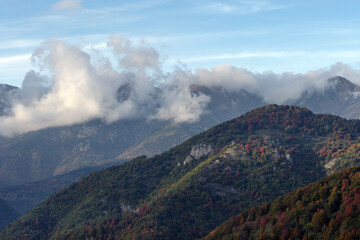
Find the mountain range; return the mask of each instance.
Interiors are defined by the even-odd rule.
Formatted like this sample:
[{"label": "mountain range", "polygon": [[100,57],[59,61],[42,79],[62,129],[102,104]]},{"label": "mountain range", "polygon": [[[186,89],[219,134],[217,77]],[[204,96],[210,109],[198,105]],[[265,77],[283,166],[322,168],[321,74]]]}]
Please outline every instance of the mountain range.
[{"label": "mountain range", "polygon": [[360,120],[348,120],[328,114],[314,114],[307,109],[293,106],[267,105],[212,128],[159,155],[149,158],[142,156],[125,163],[92,173],[54,195],[4,229],[0,234],[1,239],[139,239],[191,239],[203,237],[230,217],[259,204],[273,200],[336,171],[359,164],[360,155]]},{"label": "mountain range", "polygon": [[[130,159],[140,155],[153,156],[173,147],[190,137],[222,122],[229,120],[255,108],[268,104],[262,97],[250,93],[244,90],[230,92],[220,88],[210,88],[202,86],[194,85],[190,88],[193,94],[206,94],[212,98],[200,120],[193,123],[176,123],[169,121],[138,119],[121,120],[110,124],[97,120],[71,126],[49,128],[30,132],[13,137],[0,139],[0,188],[32,182],[86,167],[106,164],[121,159]],[[330,78],[328,84],[324,89],[305,92],[300,99],[290,101],[289,104],[304,106],[316,113],[332,113],[348,118],[358,118],[360,114],[360,105],[359,91],[360,87],[341,77]],[[17,89],[3,84],[1,90],[8,94],[2,94],[1,107],[5,114],[10,101],[6,96],[12,96]]]},{"label": "mountain range", "polygon": [[70,126],[49,128],[23,134],[0,141],[0,188],[12,186],[35,181],[89,166],[96,166],[118,161],[122,159],[130,159],[139,155],[153,156],[171,148],[188,138],[217,124],[230,119],[252,109],[262,105],[261,100],[245,91],[241,91],[237,93],[226,93],[220,89],[194,88],[194,94],[200,90],[212,95],[213,100],[208,106],[211,113],[204,116],[200,121],[193,123],[176,124],[171,121],[166,121],[139,119],[121,120],[108,125],[100,120],[95,120],[82,124],[78,124]]}]

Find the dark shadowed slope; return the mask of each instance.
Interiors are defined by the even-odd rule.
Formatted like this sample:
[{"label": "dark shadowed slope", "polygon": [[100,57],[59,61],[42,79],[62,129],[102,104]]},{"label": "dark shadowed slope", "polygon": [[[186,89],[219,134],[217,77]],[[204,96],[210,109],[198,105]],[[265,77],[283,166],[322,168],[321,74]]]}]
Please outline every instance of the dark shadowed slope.
[{"label": "dark shadowed slope", "polygon": [[0,197],[2,198],[18,212],[22,215],[49,197],[56,192],[66,187],[72,183],[78,180],[91,172],[105,168],[107,166],[99,166],[95,167],[90,167],[84,168],[60,175],[30,183],[11,187],[3,189],[0,189]]},{"label": "dark shadowed slope", "polygon": [[0,230],[2,230],[5,226],[19,217],[20,217],[20,214],[14,210],[11,206],[2,199],[0,197]]}]

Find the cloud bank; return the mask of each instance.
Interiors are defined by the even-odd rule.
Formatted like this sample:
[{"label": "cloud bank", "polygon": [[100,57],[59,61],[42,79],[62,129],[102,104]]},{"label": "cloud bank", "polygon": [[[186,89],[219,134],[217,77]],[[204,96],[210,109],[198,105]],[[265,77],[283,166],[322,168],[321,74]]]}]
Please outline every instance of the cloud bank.
[{"label": "cloud bank", "polygon": [[81,10],[82,8],[81,4],[81,0],[61,0],[53,5],[53,9],[56,10],[65,10],[70,11]]},{"label": "cloud bank", "polygon": [[[210,99],[203,94],[197,95],[190,92],[189,85],[182,84],[180,79],[178,85],[173,85],[175,75],[164,75],[160,70],[159,56],[156,50],[143,44],[135,47],[127,38],[111,36],[107,46],[113,51],[118,66],[114,67],[112,61],[99,53],[92,55],[85,52],[80,47],[67,44],[61,41],[51,40],[45,42],[32,54],[32,61],[42,72],[32,70],[27,73],[18,94],[18,100],[13,103],[10,115],[0,118],[0,134],[10,136],[28,131],[51,127],[69,125],[80,123],[96,118],[100,118],[107,122],[112,122],[120,119],[151,116],[152,119],[172,119],[176,122],[187,122],[198,121],[205,105]],[[49,73],[47,75],[41,74],[41,72]],[[160,89],[155,85],[162,85]]]},{"label": "cloud bank", "polygon": [[26,75],[23,81],[22,86],[12,104],[9,115],[0,118],[0,134],[6,136],[11,136],[29,131],[50,127],[70,125],[80,123],[99,118],[108,123],[123,119],[140,118],[152,120],[171,120],[177,123],[198,121],[207,111],[207,106],[212,97],[201,93],[193,93],[190,88],[193,84],[219,88],[229,92],[244,90],[262,97],[266,102],[280,104],[297,99],[306,91],[325,88],[328,79],[336,75],[341,75],[355,82],[359,82],[360,72],[346,65],[339,63],[334,65],[327,69],[312,71],[302,74],[289,73],[277,74],[271,72],[255,73],[243,68],[235,67],[229,64],[217,65],[210,69],[197,69],[193,72],[179,67],[170,73],[163,73],[158,52],[153,48],[143,43],[135,45],[125,37],[111,36],[107,44],[107,49],[113,52],[113,58],[106,57],[99,52],[85,52],[81,46],[74,46],[58,40],[48,40],[35,50],[32,56],[32,62],[39,70],[30,70]]}]

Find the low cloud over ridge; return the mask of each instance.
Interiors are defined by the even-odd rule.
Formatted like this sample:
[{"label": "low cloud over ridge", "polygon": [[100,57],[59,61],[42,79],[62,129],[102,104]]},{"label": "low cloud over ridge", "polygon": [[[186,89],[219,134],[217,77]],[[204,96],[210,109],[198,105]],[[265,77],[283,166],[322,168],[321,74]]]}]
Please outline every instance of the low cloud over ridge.
[{"label": "low cloud over ridge", "polygon": [[313,71],[302,74],[287,73],[277,74],[270,72],[254,73],[244,68],[233,67],[229,64],[217,65],[210,69],[197,69],[193,72],[179,68],[171,73],[164,73],[161,69],[161,65],[158,52],[153,48],[144,44],[135,45],[129,40],[123,37],[111,36],[106,47],[112,51],[117,62],[115,67],[112,60],[98,53],[90,54],[84,51],[81,47],[68,44],[58,40],[50,40],[45,42],[32,54],[32,62],[39,67],[39,71],[30,70],[25,77],[17,98],[13,103],[8,116],[0,117],[0,133],[5,136],[9,136],[43,128],[76,124],[99,118],[109,123],[117,120],[133,118],[141,118],[165,120],[172,120],[177,123],[198,121],[205,112],[207,104],[211,101],[211,97],[204,94],[195,94],[191,92],[191,85],[196,84],[210,87],[218,87],[230,92],[238,91],[242,89],[263,97],[266,102],[279,104],[299,98],[304,91],[324,88],[329,78],[339,74],[353,81],[359,81],[359,71],[340,63],[334,65],[328,69]]}]

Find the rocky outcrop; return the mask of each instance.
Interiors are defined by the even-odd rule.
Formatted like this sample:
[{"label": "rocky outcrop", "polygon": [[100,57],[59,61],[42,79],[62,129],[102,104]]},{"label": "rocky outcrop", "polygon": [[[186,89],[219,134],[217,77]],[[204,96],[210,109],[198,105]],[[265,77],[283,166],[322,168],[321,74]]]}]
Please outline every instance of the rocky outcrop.
[{"label": "rocky outcrop", "polygon": [[334,169],[333,168],[337,162],[341,160],[341,158],[334,158],[332,159],[324,165],[325,169],[326,169],[327,175],[329,175],[334,172]]},{"label": "rocky outcrop", "polygon": [[201,144],[193,146],[191,150],[190,155],[186,157],[184,161],[184,165],[190,163],[191,161],[195,159],[195,160],[199,159],[204,156],[206,156],[212,153],[213,149],[213,145],[211,144]]},{"label": "rocky outcrop", "polygon": [[227,149],[222,153],[219,156],[222,158],[235,160],[234,159],[248,160],[252,159],[248,155],[244,148],[236,145],[233,145]]}]

